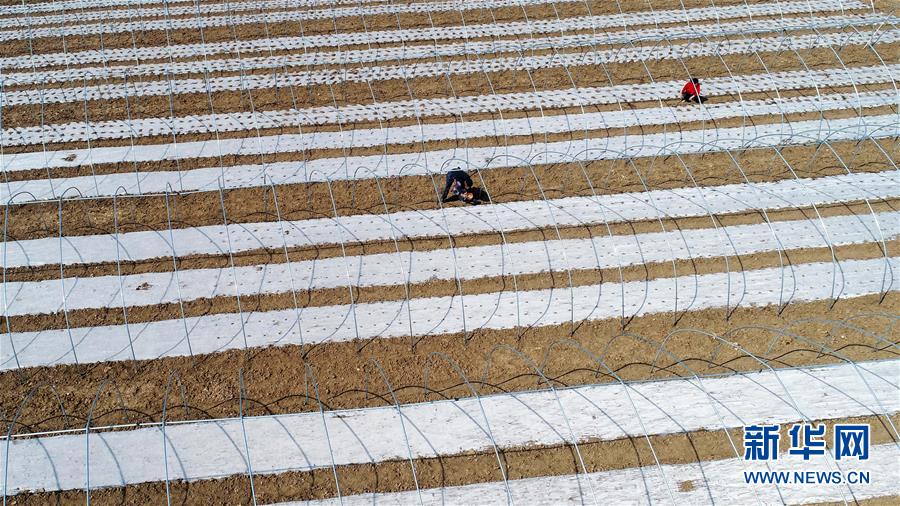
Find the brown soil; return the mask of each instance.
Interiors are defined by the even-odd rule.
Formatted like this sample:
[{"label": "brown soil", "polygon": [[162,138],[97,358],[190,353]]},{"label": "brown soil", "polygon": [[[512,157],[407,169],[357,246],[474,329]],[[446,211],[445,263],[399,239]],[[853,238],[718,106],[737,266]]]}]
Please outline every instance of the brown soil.
[{"label": "brown soil", "polygon": [[[20,26],[21,30],[30,27],[35,28],[56,27],[64,25],[64,23],[46,23],[42,18],[62,14],[62,12],[35,13],[30,17],[31,23],[24,21]],[[162,15],[138,17],[132,13],[131,21],[140,21],[149,22],[166,19],[179,20],[193,20],[199,18],[193,10],[186,14],[172,14],[167,18]],[[116,7],[77,9],[79,14],[94,11],[121,11],[125,16],[110,18],[108,22],[115,23],[128,22],[128,6],[114,6]],[[302,7],[298,9],[306,12],[337,8],[376,6],[380,3],[357,4],[347,3],[342,5],[307,7]],[[284,11],[289,8],[242,10],[234,10],[232,15],[241,16]],[[557,9],[561,18],[571,17],[572,8],[567,4],[558,4]],[[869,13],[870,9],[845,9],[844,13],[849,14]],[[229,13],[219,12],[202,15],[201,18],[218,17]],[[422,3],[434,3],[433,0],[404,1],[405,4]],[[786,14],[784,18],[803,16],[809,16],[809,12],[796,14]],[[753,19],[778,18],[781,16],[754,16]],[[98,24],[104,22],[101,20],[90,20],[87,24]],[[182,3],[180,6],[194,7],[194,3],[187,4]],[[822,15],[829,15],[825,11],[817,14]],[[580,5],[581,9],[586,12],[584,5]],[[363,29],[362,21],[358,29]],[[642,25],[629,25],[630,28]],[[72,9],[65,13],[74,13]],[[441,12],[433,10],[433,14]],[[239,25],[238,30],[245,26]],[[396,22],[392,28],[396,29]],[[474,37],[468,40],[477,40]],[[200,2],[201,7],[205,2]],[[670,23],[659,23],[665,25]],[[724,17],[720,19],[729,19]]]},{"label": "brown soil", "polygon": [[[499,463],[494,451],[414,460],[418,488],[425,489],[502,481],[501,464],[509,480],[607,471],[632,467],[702,462],[736,457],[732,444],[742,448],[742,429],[716,430],[580,443],[575,445],[510,449],[500,452]],[[327,468],[309,472],[291,472],[272,475],[254,475],[252,484],[256,500],[262,503],[334,497],[338,495],[333,471]],[[376,492],[383,493],[416,490],[410,462],[406,460],[337,467],[336,472],[342,496]],[[225,479],[170,483],[171,504],[248,504],[252,502],[250,479],[246,476],[233,476]],[[143,504],[165,502],[165,483],[149,483],[120,488],[91,491],[90,499],[93,504]],[[830,431],[835,423],[870,423],[872,444],[884,444],[898,441],[886,417],[870,417],[818,420],[813,423],[825,423]],[[83,490],[58,493],[19,494],[17,504],[78,503],[85,499]],[[683,482],[674,493],[686,492],[707,486],[701,482]],[[787,431],[791,424],[782,424],[782,452],[790,446]],[[900,420],[900,415],[893,415],[890,421],[895,424]],[[635,486],[635,493],[643,493],[639,484]]]},{"label": "brown soil", "polygon": [[[162,57],[113,61],[111,65],[119,65],[136,63],[145,64],[191,61],[195,57],[168,56]],[[241,52],[241,57],[273,57],[297,55],[298,49],[266,49]],[[338,64],[315,62],[304,66],[305,70],[329,68],[356,68],[366,66],[366,63],[354,63]],[[405,47],[431,47],[434,43],[443,44],[457,42],[457,39],[446,39],[439,37],[435,39],[406,41]],[[317,51],[341,51],[367,49],[372,48],[368,43],[336,46],[323,45],[315,47]],[[593,35],[597,33],[615,33],[625,30],[621,27],[611,27],[606,29],[596,31],[588,29],[566,30],[562,31],[562,35]],[[755,21],[777,20],[780,25],[783,20],[809,17],[809,12],[783,15],[753,16]],[[470,42],[489,42],[497,40],[515,40],[523,35],[473,36],[465,39]],[[222,52],[206,56],[207,61],[232,58],[238,54]],[[591,46],[594,50],[608,49],[617,45],[599,41]],[[657,27],[653,24],[636,24],[628,26],[628,31]],[[17,71],[27,72],[36,70],[29,64],[20,67],[12,66],[7,68]],[[668,41],[677,43],[690,40],[690,36],[674,35]],[[40,66],[45,70],[60,70],[68,68],[64,64]],[[69,68],[90,68],[97,63],[74,63]],[[845,14],[870,14],[869,10],[846,10]],[[746,17],[739,16],[735,18],[720,18],[720,22],[737,22]],[[65,87],[65,82],[46,83],[46,88]],[[34,86],[25,84],[20,87],[14,83],[7,83],[12,88],[25,90]],[[708,37],[703,40],[716,41],[727,40],[728,35],[716,37]],[[551,37],[560,32],[552,33],[534,33],[533,37]],[[462,58],[458,56],[441,56],[440,61],[456,60]],[[791,34],[803,34],[814,33],[810,30],[790,30]],[[550,54],[545,50],[529,50],[527,54]],[[773,30],[769,32],[756,32],[762,36],[771,35],[779,30]],[[419,59],[411,58],[404,61],[434,61],[430,59]],[[678,23],[659,23],[660,27],[676,25]],[[697,24],[710,23],[714,20],[704,20]],[[831,31],[833,29],[823,29],[819,33]],[[92,81],[94,77],[88,76],[88,82]],[[870,24],[869,29],[876,27]],[[388,63],[396,63],[396,59]],[[257,73],[259,69],[250,72]]]},{"label": "brown soil", "polygon": [[[891,105],[876,107],[830,109],[823,111],[722,118],[713,120],[674,122],[626,127],[584,129],[558,133],[534,133],[527,135],[507,135],[487,134],[468,138],[448,139],[408,143],[384,143],[368,147],[336,148],[321,148],[297,151],[284,149],[277,154],[289,159],[307,161],[327,158],[341,160],[346,156],[359,156],[410,153],[417,153],[464,146],[469,148],[523,145],[538,142],[556,142],[629,135],[646,135],[665,132],[698,130],[716,128],[748,127],[824,119],[832,120],[857,117],[896,114],[897,108]],[[254,144],[260,137],[296,134],[300,129],[283,127],[274,129],[246,129],[218,134],[214,133],[190,133],[177,136],[177,143],[239,139]],[[73,175],[89,176],[134,171],[134,164],[127,161],[121,163],[84,165],[66,170]],[[463,117],[444,117],[444,123],[457,123],[461,131],[470,128],[473,121],[500,119],[501,114],[485,114]],[[197,163],[215,167],[218,163],[218,157],[211,157],[181,160],[174,165],[166,164],[171,171]],[[8,176],[9,181],[46,178],[46,168],[33,170],[12,172]],[[134,138],[134,145],[173,145],[173,137],[169,135]],[[90,140],[91,148],[132,146],[129,139]],[[88,144],[79,141],[44,145],[48,151],[64,151],[80,149]],[[529,111],[524,113],[502,114],[504,119],[540,117],[540,112]],[[302,129],[303,133],[310,135],[338,129],[337,125],[313,129]],[[544,115],[582,114],[582,109],[564,111],[544,111]],[[883,84],[858,91],[889,91]],[[689,107],[672,98],[667,105]],[[591,110],[619,109],[613,106],[590,108]],[[435,117],[421,123],[435,123],[442,118]],[[643,105],[658,107],[660,102],[648,102]],[[242,156],[259,160],[260,155]],[[39,144],[29,144],[33,150]],[[804,95],[801,90],[793,95]],[[416,122],[406,122],[418,126]]]},{"label": "brown soil", "polygon": [[[96,7],[90,6],[77,9],[78,13],[89,13],[99,11],[125,11],[130,10],[134,11],[140,4],[135,3],[131,5],[124,5],[104,7]],[[355,6],[359,4],[352,2],[346,2],[342,4],[333,3],[329,5],[325,5],[305,7],[301,7],[301,9],[308,10],[313,10],[345,6]],[[196,5],[204,6],[217,3],[214,1],[204,0],[193,2],[170,3],[170,6],[187,6],[192,7]],[[58,11],[35,13],[31,16],[55,15],[65,12],[69,13],[76,12],[75,10],[70,10],[66,11],[58,10]],[[404,4],[430,3],[434,2],[434,0],[405,0]],[[12,0],[0,0],[0,5],[11,5],[20,6],[22,3]],[[235,11],[235,13],[246,12],[267,12],[273,9],[259,9],[255,11]],[[385,2],[361,2],[362,5],[377,5],[386,3]],[[146,8],[154,7],[157,5],[145,2],[142,7]],[[33,2],[28,5],[37,5],[50,3],[54,2]],[[171,15],[173,19],[181,17],[190,17],[193,15],[181,16]],[[18,15],[5,15],[2,17],[13,17]],[[149,17],[144,17],[144,19],[152,19]]]},{"label": "brown soil", "polygon": [[[289,413],[318,409],[303,364],[312,366],[325,409],[374,406],[391,403],[386,387],[375,376],[372,360],[380,364],[400,403],[472,395],[461,379],[441,357],[454,361],[480,394],[546,387],[528,360],[540,367],[545,375],[560,386],[612,381],[610,369],[623,379],[658,379],[689,374],[689,369],[706,374],[760,369],[760,365],[747,351],[776,367],[893,358],[898,357],[898,334],[893,319],[900,308],[900,294],[893,292],[884,297],[869,296],[829,302],[791,303],[780,311],[778,307],[741,307],[727,316],[723,309],[658,314],[633,318],[624,323],[618,319],[582,322],[573,330],[570,324],[527,329],[477,330],[466,336],[461,334],[422,336],[413,344],[408,337],[305,346],[282,346],[191,357],[173,357],[149,361],[72,365],[0,373],[0,412],[10,418],[26,398],[15,433],[83,427],[92,400],[99,394],[92,425],[159,421],[168,382],[172,380],[169,416],[170,420],[236,416],[238,407],[237,372],[243,371],[247,389],[246,414]],[[707,336],[708,331],[740,344],[738,349]],[[426,368],[430,369],[427,389],[422,377]],[[589,352],[603,360],[599,367]]]},{"label": "brown soil", "polygon": [[[876,108],[831,110],[819,113],[815,112],[742,118],[737,117],[718,120],[594,130],[577,130],[563,133],[514,136],[486,136],[468,139],[435,141],[402,145],[394,144],[352,149],[319,149],[311,151],[295,152],[281,151],[276,155],[280,161],[296,161],[298,166],[311,160],[328,159],[330,166],[337,167],[346,156],[376,156],[406,154],[422,157],[422,153],[443,150],[461,150],[477,148],[494,148],[500,157],[504,146],[526,146],[536,142],[550,143],[557,142],[576,143],[572,150],[580,149],[579,142],[585,139],[603,139],[609,136],[628,136],[708,130],[715,128],[748,127],[763,127],[768,124],[789,123],[809,120],[854,118],[863,115],[889,115],[896,112],[890,105]],[[29,180],[64,176],[95,177],[111,173],[122,173],[124,169],[136,174],[139,170],[133,163],[83,166],[79,168],[55,169],[38,169],[7,174],[7,181]],[[215,168],[217,160],[223,171],[229,171],[230,166],[223,161],[230,158],[236,163],[260,161],[258,156],[229,156],[221,159],[211,158],[183,160],[175,164],[152,162],[148,165],[158,165],[165,171],[182,171],[193,165],[205,166],[202,162],[213,160],[208,166]],[[895,167],[880,151],[880,156],[889,167]],[[255,139],[251,136],[242,138],[254,144]],[[878,151],[873,143],[869,148]],[[359,179],[367,179],[364,172]],[[878,143],[891,143],[889,139]],[[533,157],[540,151],[534,150]],[[435,169],[440,174],[442,169]]]},{"label": "brown soil", "polygon": [[[786,146],[779,153],[769,149],[748,150],[737,153],[706,153],[664,158],[640,158],[629,160],[602,160],[583,164],[563,164],[523,168],[481,171],[475,178],[476,184],[485,188],[496,202],[506,202],[596,194],[606,194],[657,189],[743,183],[743,176],[735,167],[736,162],[752,182],[776,181],[795,177],[784,161],[790,163],[797,177],[817,177],[854,172],[892,170],[896,166],[884,156],[896,150],[891,140],[864,143],[842,142],[831,144],[833,152],[823,145]],[[115,233],[116,217],[120,233],[144,230],[167,230],[170,221],[173,228],[222,224],[223,212],[218,191],[164,196],[129,197],[77,200],[22,204],[8,206],[3,225],[8,241],[48,237]],[[443,174],[432,177],[415,176],[380,180],[373,179],[281,186],[276,189],[280,214],[276,214],[271,188],[250,188],[225,191],[221,196],[229,223],[248,223],[278,220],[302,220],[334,216],[335,207],[339,216],[431,209],[438,207],[437,195],[443,186]]]},{"label": "brown soil", "polygon": [[[106,48],[130,47],[133,43],[138,46],[157,46],[169,44],[187,44],[192,43],[255,39],[259,38],[332,33],[336,31],[347,32],[419,28],[435,26],[454,26],[463,23],[467,25],[486,23],[517,21],[527,19],[532,21],[562,17],[610,14],[619,12],[619,5],[626,12],[645,11],[649,9],[645,1],[633,0],[611,3],[598,0],[587,0],[582,3],[567,3],[557,8],[556,3],[502,8],[389,15],[378,15],[292,22],[211,27],[203,29],[149,30],[88,36],[70,36],[63,38],[43,38],[5,42],[0,49],[0,56],[12,56],[29,53],[29,47],[36,53],[63,52],[64,46],[69,52]],[[657,10],[702,7],[711,5],[705,0],[653,0],[652,7]],[[741,0],[725,0],[714,4],[720,6],[741,4]]]},{"label": "brown soil", "polygon": [[[465,382],[443,357],[455,364],[479,395],[546,388],[542,375],[559,386],[760,370],[757,356],[773,368],[895,358],[900,354],[896,317],[900,312],[900,293],[843,300],[663,314],[528,329],[476,330],[471,333],[253,349],[193,357],[38,368],[0,373],[0,423],[8,424],[17,413],[16,434],[83,427],[95,398],[92,426],[159,422],[168,391],[168,421],[234,416],[238,413],[238,374],[246,381],[245,414],[309,412],[320,407],[309,386],[316,381],[322,407],[330,409],[391,405],[387,386],[379,380],[373,363],[379,364],[400,403],[472,396]],[[281,216],[275,214],[271,189],[239,189],[220,195],[216,192],[11,205],[3,220],[7,240],[117,232],[148,230],[220,224],[224,207],[230,223],[307,219],[340,216],[436,208],[435,188],[444,184],[440,175],[277,187]],[[896,169],[894,140],[878,143],[842,142],[829,146],[801,146],[727,154],[720,153],[653,159],[598,161],[584,166],[593,189],[577,164],[481,172],[483,183],[497,202],[744,182],[735,160],[754,183],[795,177],[779,156],[785,156],[799,178]],[[252,91],[253,105],[260,110],[390,101],[532,90],[532,78],[543,89],[571,88],[569,75],[557,69],[376,82],[370,91],[365,83],[298,88]],[[569,68],[578,88],[683,78],[687,74],[713,76],[879,64],[870,47],[849,46],[816,50],[742,55]],[[535,7],[390,16],[203,29],[205,41],[431,26],[555,18],[556,4]],[[415,461],[421,488],[498,481],[502,464],[512,479],[580,472],[572,446],[505,450],[499,465],[492,452]],[[723,431],[579,444],[589,471],[653,465],[650,447],[664,464],[733,457],[733,451]],[[11,42],[0,46],[0,56],[105,48],[200,42],[199,29]],[[262,502],[335,496],[335,480],[329,470],[254,477],[257,499]],[[342,467],[337,470],[343,494],[414,489],[408,461]],[[232,478],[172,484],[173,503],[230,504],[250,502],[248,478]],[[168,97],[136,97],[128,101],[92,101],[89,120],[169,116]],[[204,95],[176,95],[174,115],[250,110],[250,94],[220,93],[209,102]],[[164,484],[154,483],[92,492],[96,504],[145,504],[165,501]],[[187,169],[210,165],[210,159],[94,168],[98,171]],[[50,105],[44,112],[44,124],[84,120],[83,104]],[[83,502],[82,492],[16,495],[14,504]],[[32,106],[3,110],[4,128],[40,123],[40,111]],[[568,286],[567,275],[519,276],[519,289]],[[324,153],[283,153],[269,157],[228,157],[225,165],[307,159]],[[234,257],[239,266],[285,261],[283,251],[252,251]],[[355,301],[394,299],[405,296],[403,287],[355,290]],[[677,264],[678,275],[725,270],[722,258]],[[347,292],[322,290],[304,295],[303,305],[346,303]],[[671,276],[671,263],[625,270],[625,280]],[[496,278],[464,283],[466,294],[509,289],[511,279]],[[762,254],[733,259],[731,270],[778,265],[776,255]],[[574,284],[618,281],[618,270],[573,272]],[[288,295],[241,300],[246,311],[285,307]],[[120,310],[72,313],[75,323],[117,322]],[[192,315],[232,310],[232,300],[215,299],[188,305]],[[875,244],[837,249],[839,258],[873,258],[883,254]],[[412,296],[454,293],[455,285],[437,282],[411,286]],[[338,247],[290,250],[290,260],[340,255]],[[51,316],[9,321],[16,330],[60,326]],[[172,308],[132,308],[129,321],[166,318]],[[653,9],[710,6],[708,0],[652,0]],[[222,266],[223,256],[180,259],[179,268]],[[448,240],[432,238],[401,243],[403,250],[449,247]],[[11,271],[9,279],[53,279],[51,268]],[[789,262],[828,260],[829,250],[790,252]],[[348,246],[347,254],[393,251],[393,242]],[[574,227],[560,231],[563,238],[607,234],[605,227]],[[509,241],[554,239],[556,231],[542,230],[507,235]],[[658,230],[659,223],[643,222],[611,227],[616,234]],[[824,214],[868,213],[868,206],[859,203],[819,209]],[[498,243],[496,233],[454,239],[454,246]],[[721,225],[762,222],[756,213],[715,217]],[[108,274],[113,265],[67,268],[66,276]],[[125,273],[171,269],[166,261],[124,265]],[[893,441],[882,419],[868,418],[874,425],[873,444]],[[665,221],[666,228],[710,226],[709,218]],[[770,219],[795,219],[815,215],[805,209],[771,213]],[[66,177],[80,172],[67,169],[28,173],[26,177]],[[617,3],[589,1],[593,14],[614,13]],[[583,4],[563,4],[562,17],[588,14]],[[624,11],[647,11],[646,0],[622,1]],[[881,56],[896,54],[900,43],[875,46]],[[876,210],[898,209],[897,200],[873,204]],[[674,482],[684,490],[704,487],[702,482]],[[896,10],[896,1],[876,1],[882,11]],[[715,5],[743,4],[744,0],[726,0]]]},{"label": "brown soil", "polygon": [[[259,136],[295,133],[300,131],[310,134],[316,134],[324,132],[348,132],[367,129],[377,129],[418,125],[458,123],[462,126],[476,121],[540,117],[542,115],[547,117],[598,112],[653,108],[660,107],[660,100],[627,102],[627,104],[600,104],[581,107],[552,108],[546,107],[538,111],[532,110],[506,110],[454,115],[436,115],[417,118],[398,118],[385,120],[380,122],[365,120],[341,124],[333,123],[301,126],[296,128],[260,129]],[[855,87],[847,86],[787,89],[780,90],[777,95],[773,92],[758,92],[725,94],[714,97],[716,104],[734,103],[753,100],[771,100],[777,98],[809,97],[816,94],[816,90],[823,95],[834,94],[842,94],[852,96],[859,93],[893,90],[890,83],[877,83],[873,84],[861,84]],[[140,137],[134,139],[135,144],[171,143],[171,136]],[[663,100],[662,104],[670,106],[696,107],[684,104],[677,97]],[[246,132],[220,132],[220,138],[239,138],[247,135]],[[191,134],[177,136],[178,142],[200,139],[200,135]],[[100,144],[91,143],[95,147],[106,145],[121,145],[122,141],[105,140]],[[103,109],[101,114],[115,114],[115,109]],[[95,123],[105,118],[91,117]],[[197,114],[209,113],[209,108]],[[216,111],[217,113],[242,111],[235,111]],[[57,144],[46,144],[55,148]]]},{"label": "brown soil", "polygon": [[[468,295],[491,293],[511,290],[514,285],[519,291],[569,287],[614,282],[644,281],[654,279],[729,272],[736,273],[758,269],[817,262],[832,262],[832,252],[839,261],[855,259],[879,259],[885,256],[880,243],[868,243],[859,245],[836,247],[833,251],[828,248],[805,249],[786,252],[780,256],[778,252],[764,253],[738,257],[702,259],[675,262],[651,263],[619,269],[561,271],[510,277],[490,277],[463,281],[457,284],[456,280],[434,280],[419,284],[369,287],[352,286],[352,297],[348,287],[267,294],[241,294],[239,307],[235,296],[224,296],[148,306],[127,307],[127,320],[130,324],[173,319],[226,313],[271,311],[340,304],[363,303],[411,298],[453,296],[462,293]],[[0,319],[0,328],[13,329],[18,332],[125,324],[123,307],[108,307],[99,309],[71,310],[65,313],[18,316]],[[888,243],[889,254],[900,249],[900,239]]]},{"label": "brown soil", "polygon": [[[540,89],[553,89],[595,87],[656,81],[681,80],[688,74],[706,77],[721,77],[733,74],[761,74],[806,68],[815,69],[882,65],[879,55],[883,58],[898,51],[900,43],[875,45],[873,50],[869,46],[849,45],[836,49],[839,59],[831,49],[825,48],[785,52],[766,52],[694,58],[648,60],[639,65],[632,63],[614,63],[603,66],[571,66],[566,73],[557,68],[454,75],[440,78],[426,77],[411,79],[407,82],[402,80],[376,80],[369,83],[344,82],[334,86],[323,85],[273,88],[239,92],[224,91],[213,94],[211,99],[205,94],[179,94],[170,96],[138,96],[123,100],[100,100],[92,102],[87,116],[91,122],[113,119],[170,117],[251,110],[251,101],[255,110],[280,110],[324,106],[381,103],[402,100],[482,95],[491,90],[496,93],[530,92],[534,90],[532,80],[541,84]],[[4,108],[2,125],[6,128],[81,121],[85,119],[84,103],[79,103],[49,104],[42,110],[40,105],[20,105]],[[203,75],[179,75],[178,78],[196,77],[203,79]],[[12,153],[23,149],[6,147],[6,152]],[[273,72],[260,70],[264,75]]]},{"label": "brown soil", "polygon": [[[371,242],[347,245],[342,250],[340,245],[326,245],[314,248],[289,248],[286,256],[283,249],[263,249],[233,253],[232,255],[206,255],[182,256],[177,259],[179,269],[226,268],[233,262],[235,266],[264,265],[306,260],[330,258],[345,255],[392,253],[399,251],[424,251],[450,247],[462,247],[492,245],[507,243],[561,239],[575,239],[602,236],[704,228],[712,226],[712,219],[720,226],[766,223],[766,216],[756,212],[697,218],[673,219],[590,226],[537,229],[528,231],[472,235],[454,237],[451,242],[445,238],[410,239],[400,242]],[[804,219],[817,221],[818,217],[857,215],[900,210],[900,201],[890,200],[885,202],[853,203],[769,212],[767,216],[769,222]],[[135,262],[105,263],[64,266],[64,277],[69,278],[136,274],[150,272],[169,272],[174,269],[171,258]],[[10,269],[5,272],[6,281],[38,281],[59,278],[59,264],[52,264],[47,266]]]},{"label": "brown soil", "polygon": [[[214,70],[207,73],[198,69],[193,72],[178,72],[173,78],[191,77],[200,78],[212,76],[269,75],[303,71],[336,70],[353,70],[373,66],[379,67],[413,63],[444,62],[471,59],[476,55],[445,55],[426,57],[408,57],[400,59],[377,61],[336,63],[314,62],[308,64],[266,69],[258,68],[249,68],[242,71]],[[296,56],[300,50],[281,49],[218,53],[206,56],[166,57],[136,60],[125,60],[109,62],[113,67],[153,64],[180,63],[192,61],[216,62],[242,58]],[[71,68],[94,68],[98,63],[81,63],[68,65],[57,65],[13,67],[5,86],[12,90],[35,89],[57,89],[71,86],[72,82],[56,81],[39,84],[18,83],[16,76],[19,72],[31,73],[40,70],[65,70]],[[607,43],[602,41],[588,46],[562,47],[555,50],[543,49],[533,49],[525,51],[506,51],[479,53],[478,59],[504,56],[536,56],[575,52],[599,51],[624,47],[637,47],[635,43]],[[337,52],[372,49],[373,45],[363,43],[330,47],[322,46],[315,48],[316,52]],[[798,36],[818,33],[823,34],[839,33],[843,28],[837,27],[815,31],[800,29],[784,31],[782,35]],[[618,26],[607,30],[565,30],[561,35],[579,35],[588,36],[597,33],[620,33],[624,30]],[[472,37],[466,40],[473,42],[493,42],[499,40],[515,41],[524,35],[499,35],[495,37]],[[437,42],[431,39],[404,42],[403,47],[415,47],[430,48]],[[744,38],[739,35],[724,35],[716,37],[705,37],[705,41],[725,43]],[[94,85],[101,82],[100,76],[88,74],[85,81],[76,81],[75,85]],[[771,38],[782,32],[774,30],[769,32],[756,32],[754,37]],[[128,75],[128,82],[142,81],[153,77],[140,74]],[[683,36],[677,36],[669,39],[669,43],[682,44],[691,39]],[[124,78],[101,79],[104,84],[125,82]],[[758,22],[773,19],[782,20],[782,16],[754,17]],[[373,46],[384,48],[393,47],[401,43],[391,42]],[[784,19],[808,17],[808,13],[784,16]],[[632,25],[628,29],[656,28],[652,25]],[[877,30],[876,26],[860,25],[856,30]],[[534,37],[553,37],[560,32],[535,34]],[[436,43],[443,44],[459,42],[455,39]],[[707,20],[702,24],[713,24],[714,20]],[[316,54],[304,50],[302,54]],[[726,19],[722,22],[737,21]]]}]

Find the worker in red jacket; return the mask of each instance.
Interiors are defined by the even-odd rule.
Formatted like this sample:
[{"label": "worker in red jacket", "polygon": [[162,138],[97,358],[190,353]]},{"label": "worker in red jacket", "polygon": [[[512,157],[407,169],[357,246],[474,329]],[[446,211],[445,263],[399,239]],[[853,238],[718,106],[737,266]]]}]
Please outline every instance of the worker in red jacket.
[{"label": "worker in red jacket", "polygon": [[682,99],[685,102],[689,102],[702,103],[706,101],[707,97],[700,95],[700,81],[696,78],[691,78],[684,86],[681,91]]}]

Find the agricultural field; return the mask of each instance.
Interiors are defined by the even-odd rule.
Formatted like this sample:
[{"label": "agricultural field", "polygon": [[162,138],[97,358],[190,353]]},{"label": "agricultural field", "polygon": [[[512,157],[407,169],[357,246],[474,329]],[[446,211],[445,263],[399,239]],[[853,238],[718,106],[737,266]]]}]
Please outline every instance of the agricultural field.
[{"label": "agricultural field", "polygon": [[[3,504],[782,504],[900,504],[900,184],[900,34],[897,2],[876,0],[60,0],[0,1],[0,195],[3,239],[0,338],[0,402]],[[848,425],[868,425],[867,457],[841,458],[836,436],[807,461],[796,454],[794,423],[835,433]],[[748,484],[747,473],[766,470],[838,472],[841,482]],[[477,189],[478,206],[442,197],[450,170],[466,171]],[[747,427],[774,426],[776,458],[751,460]],[[682,85],[698,78],[706,103],[682,102]]]}]

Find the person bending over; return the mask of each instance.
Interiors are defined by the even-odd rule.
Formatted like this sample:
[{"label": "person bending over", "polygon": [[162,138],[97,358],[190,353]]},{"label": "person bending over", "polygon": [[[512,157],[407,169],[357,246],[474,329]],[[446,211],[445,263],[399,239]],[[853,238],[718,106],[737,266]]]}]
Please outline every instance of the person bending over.
[{"label": "person bending over", "polygon": [[686,102],[703,103],[707,100],[707,97],[701,95],[700,88],[700,81],[696,78],[691,78],[684,86],[681,91],[682,101]]},{"label": "person bending over", "polygon": [[445,203],[451,200],[455,197],[467,203],[473,202],[474,196],[473,189],[474,187],[472,178],[464,171],[457,168],[446,173],[446,180],[445,187],[441,196],[441,201]]}]

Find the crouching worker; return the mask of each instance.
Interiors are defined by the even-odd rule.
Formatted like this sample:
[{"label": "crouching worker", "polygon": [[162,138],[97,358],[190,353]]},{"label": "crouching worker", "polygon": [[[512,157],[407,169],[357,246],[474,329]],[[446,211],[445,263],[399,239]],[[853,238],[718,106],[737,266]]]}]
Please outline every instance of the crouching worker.
[{"label": "crouching worker", "polygon": [[684,86],[681,91],[682,101],[686,102],[703,103],[707,101],[707,97],[700,95],[700,81],[696,78],[691,78]]},{"label": "crouching worker", "polygon": [[445,203],[455,200],[461,200],[468,204],[478,204],[477,196],[480,192],[474,187],[472,178],[464,171],[457,168],[446,173],[446,180],[445,187],[441,196],[441,201]]}]

